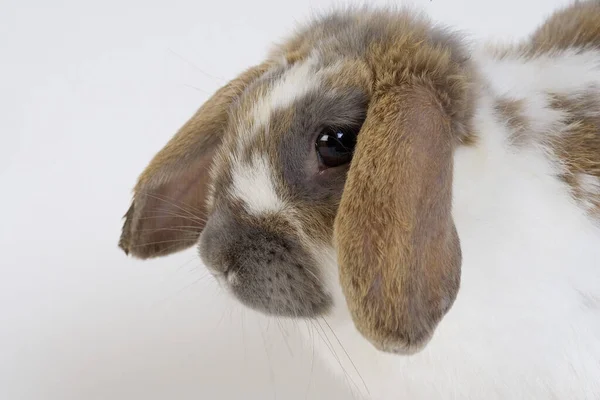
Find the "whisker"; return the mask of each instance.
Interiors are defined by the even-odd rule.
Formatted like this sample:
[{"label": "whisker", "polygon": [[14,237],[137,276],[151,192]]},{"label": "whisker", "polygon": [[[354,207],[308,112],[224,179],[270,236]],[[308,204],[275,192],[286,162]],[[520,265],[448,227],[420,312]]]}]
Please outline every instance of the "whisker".
[{"label": "whisker", "polygon": [[345,348],[338,337],[333,329],[324,317],[321,317],[322,320],[326,325],[334,336],[336,340],[344,352],[346,356],[352,365],[357,374],[361,380],[363,385],[368,393],[370,396],[370,392],[363,378],[352,359],[349,355]]},{"label": "whisker", "polygon": [[307,327],[309,338],[311,339],[312,349],[311,364],[309,376],[309,380],[307,386],[306,394],[305,395],[305,399],[308,399],[308,396],[310,392],[311,382],[312,384],[312,378],[314,370],[314,362],[315,350],[314,335],[307,322]]},{"label": "whisker", "polygon": [[223,78],[215,76],[201,69],[197,66],[173,50],[172,49],[168,49],[172,54],[179,58],[183,61],[188,64],[201,73],[207,77],[221,81],[223,84],[226,80]]},{"label": "whisker", "polygon": [[[177,208],[178,209],[190,215],[191,217],[198,218],[198,216],[194,212],[202,214],[200,210],[188,204],[180,202],[176,199],[167,197],[169,196],[164,196],[153,194],[146,192],[140,192],[140,194],[162,201]],[[188,209],[183,207],[189,207],[192,211]],[[179,204],[175,203],[176,200]]]},{"label": "whisker", "polygon": [[344,374],[345,378],[349,381],[349,388],[351,391],[353,398],[355,398],[355,394],[353,390],[351,385],[353,385],[358,391],[358,387],[348,372],[343,365],[337,354],[337,352],[335,352],[334,347],[327,334],[318,320],[314,320],[316,321],[318,327],[322,330],[322,332],[330,346],[335,358],[337,361]]},{"label": "whisker", "polygon": [[322,286],[325,286],[324,282],[313,272],[306,268],[303,270],[305,271],[311,275],[317,281],[315,282]]},{"label": "whisker", "polygon": [[138,229],[137,232],[158,232],[167,231],[178,232],[195,234],[200,233],[199,230],[186,229],[172,228],[146,228],[144,229]]},{"label": "whisker", "polygon": [[138,192],[138,195],[143,195],[157,199],[166,202],[170,202],[167,204],[179,205],[185,207],[189,207],[193,211],[201,212],[201,210],[187,203],[181,201],[176,197],[166,195],[162,194],[151,193],[147,191]]},{"label": "whisker", "polygon": [[204,279],[205,279],[208,274],[204,274],[204,275],[190,283],[190,284],[186,285],[170,296],[167,297],[160,301],[155,302],[151,307],[155,307],[168,301],[171,300],[180,294],[187,289],[195,285]]},{"label": "whisker", "polygon": [[337,355],[333,349],[323,337],[323,336],[319,330],[317,328],[316,330],[315,322],[318,322],[314,320],[310,320],[311,324],[316,331],[316,332],[322,340],[325,345],[330,351],[334,357],[338,362],[339,363],[340,362],[338,358],[337,359]]},{"label": "whisker", "polygon": [[[226,313],[225,311],[227,310],[223,310],[221,317],[215,326],[215,330],[217,330],[224,319]],[[230,308],[229,306],[228,308]]]},{"label": "whisker", "polygon": [[168,245],[161,250],[156,253],[157,257],[158,256],[168,253],[179,245],[179,243],[174,243],[170,245]]},{"label": "whisker", "polygon": [[163,281],[163,283],[167,281],[172,279],[177,273],[179,273],[182,268],[194,261],[196,261],[199,259],[195,256],[193,257],[192,257],[188,260],[180,265],[170,274],[168,278]]},{"label": "whisker", "polygon": [[178,217],[184,219],[188,221],[204,223],[208,220],[205,218],[195,217],[191,217],[187,215],[184,215],[164,210],[159,211],[157,210],[153,210],[149,212],[153,214],[145,217],[140,217],[139,220],[149,220],[163,218],[166,216]]},{"label": "whisker", "polygon": [[[190,229],[190,230],[194,229],[198,229],[198,226],[194,225],[174,225],[176,226],[172,226],[168,229]],[[165,229],[163,228],[146,228],[142,229],[139,229],[137,230],[141,232],[154,229]]]},{"label": "whisker", "polygon": [[294,357],[294,355],[288,340],[288,337],[284,331],[283,326],[282,328],[281,322],[279,318],[275,317],[279,330],[283,338],[287,348],[291,356]]},{"label": "whisker", "polygon": [[241,316],[242,336],[242,340],[244,351],[244,364],[247,365],[247,348],[245,336],[245,323],[244,325],[245,315],[243,307],[241,310]]},{"label": "whisker", "polygon": [[129,246],[132,247],[140,247],[144,246],[161,244],[170,243],[177,244],[182,242],[186,242],[190,239],[188,238],[184,239],[173,239],[165,240],[161,241],[147,242],[140,244]]},{"label": "whisker", "polygon": [[184,86],[195,90],[207,95],[209,95],[212,93],[208,91],[194,86],[189,84],[181,84]]},{"label": "whisker", "polygon": [[272,367],[272,363],[267,347],[267,342],[265,338],[263,330],[259,322],[259,326],[265,352],[269,366],[269,372],[272,388],[273,386],[273,395],[275,399],[277,398],[276,393],[276,388],[275,384],[274,373]]},{"label": "whisker", "polygon": [[165,226],[149,227],[140,229],[136,229],[135,232],[156,232],[165,231],[182,232],[187,233],[200,234],[202,230],[202,226],[198,225],[194,226],[194,225],[175,225],[171,226]]}]

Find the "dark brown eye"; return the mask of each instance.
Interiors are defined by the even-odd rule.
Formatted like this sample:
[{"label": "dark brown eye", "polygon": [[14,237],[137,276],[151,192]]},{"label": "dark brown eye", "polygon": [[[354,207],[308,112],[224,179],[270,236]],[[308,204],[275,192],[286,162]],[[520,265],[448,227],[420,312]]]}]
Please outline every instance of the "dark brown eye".
[{"label": "dark brown eye", "polygon": [[322,131],[317,138],[316,143],[316,149],[321,165],[326,168],[330,168],[346,164],[351,161],[357,138],[358,130],[351,128],[335,128],[331,127]]}]

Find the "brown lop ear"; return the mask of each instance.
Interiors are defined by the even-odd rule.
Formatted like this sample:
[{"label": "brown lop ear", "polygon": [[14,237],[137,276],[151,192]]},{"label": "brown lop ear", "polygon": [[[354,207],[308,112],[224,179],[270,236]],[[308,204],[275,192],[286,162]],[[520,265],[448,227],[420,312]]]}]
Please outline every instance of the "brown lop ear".
[{"label": "brown lop ear", "polygon": [[384,86],[374,94],[362,129],[359,135],[335,223],[335,231],[340,269],[340,279],[349,309],[357,329],[378,349],[389,352],[406,354],[418,351],[428,343],[437,325],[452,305],[458,292],[460,280],[461,253],[458,236],[451,216],[453,157],[452,121],[432,87],[417,79],[400,85]]},{"label": "brown lop ear", "polygon": [[246,86],[265,72],[269,68],[266,63],[249,69],[220,89],[211,97],[155,156],[140,176],[134,190],[133,202],[126,214],[119,243],[119,247],[127,253],[142,259],[161,256],[185,249],[196,243],[205,224],[206,214],[206,198],[209,185],[209,170],[227,124],[229,106],[242,93]]}]

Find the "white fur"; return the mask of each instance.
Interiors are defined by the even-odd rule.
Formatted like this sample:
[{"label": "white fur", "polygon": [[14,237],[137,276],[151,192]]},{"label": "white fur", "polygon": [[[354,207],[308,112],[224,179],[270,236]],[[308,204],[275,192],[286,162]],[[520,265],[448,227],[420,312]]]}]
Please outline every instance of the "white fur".
[{"label": "white fur", "polygon": [[267,158],[256,154],[248,165],[239,161],[234,164],[232,172],[232,185],[230,189],[231,193],[234,197],[243,201],[246,211],[252,215],[258,216],[264,213],[283,211],[284,207],[283,200],[279,198],[275,189],[274,180],[272,169]]},{"label": "white fur", "polygon": [[268,123],[271,113],[277,110],[285,108],[293,104],[295,100],[307,94],[308,92],[317,88],[320,82],[319,75],[316,74],[315,67],[318,61],[318,57],[314,56],[309,58],[305,61],[292,66],[270,89],[267,96],[262,97],[254,107],[253,121],[260,126],[264,126]]},{"label": "white fur", "polygon": [[542,91],[558,92],[575,91],[588,88],[590,83],[597,84],[600,80],[600,51],[594,50],[579,52],[575,50],[567,50],[559,54],[542,55],[534,59],[527,59],[517,53],[513,56],[507,56],[499,60],[488,55],[485,48],[476,51],[474,59],[479,68],[492,78],[487,81],[493,92],[499,95],[509,95],[517,97],[527,97]]},{"label": "white fur", "polygon": [[597,206],[588,199],[592,198],[596,198],[600,197],[600,178],[591,175],[585,174],[577,174],[577,182],[581,191],[583,195],[582,201],[585,209],[591,211]]},{"label": "white fur", "polygon": [[[323,274],[335,299],[336,308],[326,320],[336,335],[314,342],[321,345],[320,353],[352,387],[374,399],[600,399],[600,229],[572,199],[566,185],[556,178],[557,166],[545,149],[534,146],[519,148],[508,145],[509,131],[493,111],[496,96],[527,99],[527,117],[550,135],[561,122],[561,115],[548,109],[543,94],[548,91],[567,92],[600,83],[600,53],[592,51],[578,55],[573,53],[527,61],[519,58],[497,61],[484,53],[476,53],[478,70],[489,85],[481,92],[475,117],[475,124],[479,140],[477,146],[460,148],[455,155],[453,215],[461,241],[463,256],[461,289],[453,307],[440,324],[432,340],[422,352],[412,356],[396,356],[379,352],[357,332],[348,313],[338,280],[334,249],[314,249],[324,268]],[[595,194],[600,189],[597,179],[581,175],[580,183]]]},{"label": "white fur", "polygon": [[[315,89],[320,85],[322,71],[318,72],[314,69],[318,62],[318,56],[314,55],[299,63],[292,66],[277,80],[271,84],[264,95],[259,97],[252,108],[252,114],[245,118],[239,121],[236,128],[238,133],[236,137],[238,141],[237,149],[240,150],[251,144],[253,139],[268,126],[272,112],[291,106],[298,99]],[[285,59],[281,62],[285,64]]]}]

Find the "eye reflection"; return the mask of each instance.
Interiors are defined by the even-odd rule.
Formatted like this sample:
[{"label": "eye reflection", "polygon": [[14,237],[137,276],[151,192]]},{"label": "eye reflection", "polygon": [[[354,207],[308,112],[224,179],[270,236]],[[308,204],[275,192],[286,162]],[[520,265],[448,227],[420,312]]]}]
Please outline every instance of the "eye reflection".
[{"label": "eye reflection", "polygon": [[357,131],[350,128],[327,128],[318,135],[316,142],[316,150],[321,164],[326,168],[330,168],[346,164],[351,161],[357,138]]}]

